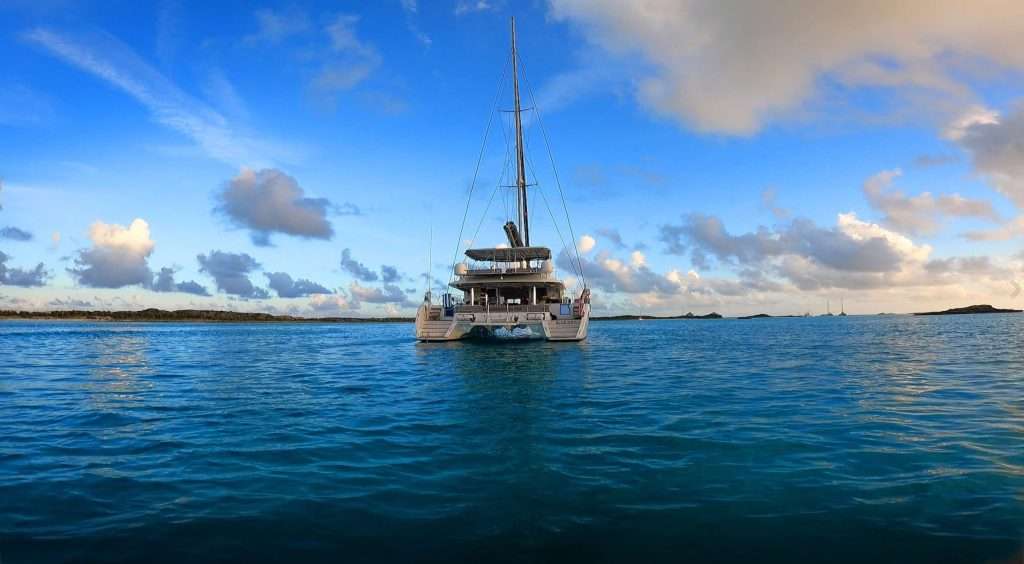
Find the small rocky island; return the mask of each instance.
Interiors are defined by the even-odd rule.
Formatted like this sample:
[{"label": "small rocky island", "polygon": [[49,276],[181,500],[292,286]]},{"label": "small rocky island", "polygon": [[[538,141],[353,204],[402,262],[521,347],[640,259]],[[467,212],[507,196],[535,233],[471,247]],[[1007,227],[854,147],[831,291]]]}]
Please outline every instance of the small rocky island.
[{"label": "small rocky island", "polygon": [[679,319],[692,320],[723,319],[722,315],[715,312],[703,315],[696,315],[689,311],[686,315],[668,316],[638,315],[635,314],[599,317],[592,317],[591,320],[608,321],[633,320],[675,320]]},{"label": "small rocky island", "polygon": [[1023,310],[1009,309],[1000,309],[987,304],[985,305],[975,305],[959,308],[954,308],[936,312],[928,312],[916,313],[913,315],[922,316],[947,315],[978,314],[1011,313],[1019,313]]}]

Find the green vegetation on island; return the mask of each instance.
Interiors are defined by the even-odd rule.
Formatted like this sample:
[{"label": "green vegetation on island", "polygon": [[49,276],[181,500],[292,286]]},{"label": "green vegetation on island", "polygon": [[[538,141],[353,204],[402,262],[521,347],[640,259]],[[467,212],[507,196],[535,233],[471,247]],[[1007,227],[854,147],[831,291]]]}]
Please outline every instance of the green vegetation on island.
[{"label": "green vegetation on island", "polygon": [[176,310],[172,311],[150,308],[137,311],[95,311],[71,310],[43,312],[0,310],[0,318],[13,319],[62,320],[114,321],[135,322],[304,322],[337,323],[398,322],[411,322],[413,318],[399,317],[332,317],[312,318],[284,315],[275,315],[264,313],[249,313],[213,310]]}]

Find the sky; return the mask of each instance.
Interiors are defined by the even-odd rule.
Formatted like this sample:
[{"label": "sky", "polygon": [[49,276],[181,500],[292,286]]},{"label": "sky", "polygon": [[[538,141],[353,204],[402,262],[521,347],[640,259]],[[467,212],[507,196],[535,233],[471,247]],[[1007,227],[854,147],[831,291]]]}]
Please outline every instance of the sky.
[{"label": "sky", "polygon": [[983,303],[1024,308],[1024,34],[1024,2],[995,0],[821,1],[655,0],[472,0],[250,3],[246,2],[9,0],[0,5],[0,309],[224,309],[310,316],[412,315],[428,285],[442,293],[462,250],[503,243],[502,223],[515,215],[508,165],[510,126],[509,17],[517,17],[533,243],[552,247],[558,272],[573,293],[592,288],[595,314],[816,314],[842,306],[851,314],[914,312]]}]

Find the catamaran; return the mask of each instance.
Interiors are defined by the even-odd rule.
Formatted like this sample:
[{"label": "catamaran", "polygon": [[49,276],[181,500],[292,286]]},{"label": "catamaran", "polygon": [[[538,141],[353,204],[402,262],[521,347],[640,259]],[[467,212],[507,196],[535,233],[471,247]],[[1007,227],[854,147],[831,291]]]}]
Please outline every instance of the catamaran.
[{"label": "catamaran", "polygon": [[[514,185],[503,186],[500,180],[496,188],[516,188],[515,222],[510,219],[502,226],[508,244],[487,248],[472,248],[465,250],[466,260],[453,265],[449,286],[462,292],[461,299],[450,292],[443,293],[439,304],[434,303],[431,290],[427,290],[416,315],[415,332],[419,341],[450,341],[470,337],[533,337],[556,341],[582,341],[587,337],[591,308],[590,291],[582,274],[582,264],[563,197],[563,207],[573,244],[574,255],[566,247],[566,260],[582,281],[578,295],[573,295],[556,275],[551,249],[531,243],[528,189],[523,131],[522,111],[519,90],[520,62],[516,47],[515,19],[511,23],[511,61],[513,96],[514,154],[510,151],[508,156],[515,159],[516,177]],[[557,222],[552,213],[552,220],[561,238]],[[544,131],[538,113],[537,122]]]}]

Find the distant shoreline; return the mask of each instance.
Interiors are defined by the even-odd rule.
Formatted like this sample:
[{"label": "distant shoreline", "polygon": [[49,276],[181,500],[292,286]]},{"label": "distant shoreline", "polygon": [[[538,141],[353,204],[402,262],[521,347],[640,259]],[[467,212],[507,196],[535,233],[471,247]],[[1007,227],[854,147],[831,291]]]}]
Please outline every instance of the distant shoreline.
[{"label": "distant shoreline", "polygon": [[15,319],[32,320],[123,322],[179,322],[230,323],[234,322],[257,323],[413,323],[414,317],[330,317],[312,318],[261,313],[250,313],[213,310],[170,310],[150,309],[135,311],[101,311],[69,310],[42,312],[0,310],[0,319],[11,320]]},{"label": "distant shoreline", "polygon": [[[178,322],[201,323],[413,323],[415,319],[410,317],[307,317],[212,310],[165,310],[150,308],[136,311],[77,310],[39,311],[0,310],[0,320],[42,320],[65,321],[121,322]],[[728,317],[713,312],[705,315],[688,314],[673,316],[627,315],[590,317],[592,321],[694,320],[713,320],[718,319],[745,320],[806,317],[795,315],[769,315],[764,313],[744,316]],[[1023,310],[995,308],[989,305],[975,305],[941,311],[906,314],[880,313],[876,315],[902,315],[925,316],[976,314],[1019,313]]]}]

